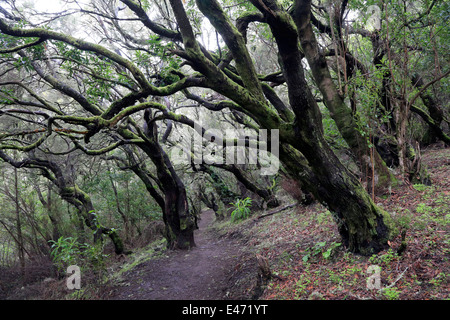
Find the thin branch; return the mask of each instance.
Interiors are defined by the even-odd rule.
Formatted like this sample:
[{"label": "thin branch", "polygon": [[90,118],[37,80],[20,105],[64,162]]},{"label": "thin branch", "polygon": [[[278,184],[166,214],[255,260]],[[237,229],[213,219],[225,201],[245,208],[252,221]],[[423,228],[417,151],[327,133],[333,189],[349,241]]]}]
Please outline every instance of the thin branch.
[{"label": "thin branch", "polygon": [[258,220],[277,213],[296,206],[299,204],[297,203],[292,203],[294,204],[290,204],[277,209],[269,212],[269,213],[261,215],[256,218]]},{"label": "thin branch", "polygon": [[445,73],[441,75],[433,80],[424,85],[419,92],[418,91],[414,97],[408,102],[410,106],[411,105],[414,104],[415,100],[430,86],[437,82],[446,77],[450,74],[450,70]]},{"label": "thin branch", "polygon": [[0,54],[4,54],[17,52],[24,49],[34,46],[38,45],[46,41],[45,37],[42,37],[37,40],[32,42],[17,46],[12,48],[0,49]]}]

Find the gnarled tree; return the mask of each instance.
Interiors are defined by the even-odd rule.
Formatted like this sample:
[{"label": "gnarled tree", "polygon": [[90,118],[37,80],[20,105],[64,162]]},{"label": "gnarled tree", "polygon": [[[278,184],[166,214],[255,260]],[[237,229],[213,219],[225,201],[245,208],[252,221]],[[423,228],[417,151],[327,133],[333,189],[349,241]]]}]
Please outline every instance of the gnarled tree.
[{"label": "gnarled tree", "polygon": [[[321,120],[321,111],[306,79],[303,60],[305,53],[315,75],[314,79],[329,107],[335,106],[336,113],[345,115],[344,122],[352,119],[341,99],[328,91],[332,86],[324,86],[318,74],[325,74],[326,80],[330,81],[324,59],[314,59],[314,48],[308,48],[312,43],[311,1],[295,0],[290,10],[274,0],[250,0],[253,5],[251,14],[237,20],[237,27],[232,20],[232,13],[228,13],[217,0],[199,0],[187,3],[180,0],[169,0],[172,18],[164,25],[153,22],[147,12],[151,3],[123,0],[128,9],[126,14],[134,17],[134,23],[143,24],[147,33],[130,33],[123,24],[128,18],[119,16],[119,12],[106,5],[96,13],[90,10],[89,14],[108,22],[116,32],[114,36],[103,35],[111,42],[120,42],[124,50],[134,50],[140,54],[133,59],[105,44],[101,45],[46,28],[18,24],[11,13],[0,19],[0,30],[7,48],[2,51],[6,58],[26,66],[27,71],[21,74],[39,78],[60,95],[75,102],[71,109],[62,111],[53,103],[33,92],[31,87],[17,81],[4,82],[2,87],[23,86],[27,92],[27,102],[11,96],[4,90],[5,100],[8,104],[39,108],[45,120],[39,122],[35,140],[20,147],[23,152],[41,146],[48,137],[56,134],[64,137],[78,148],[90,154],[104,153],[124,144],[136,144],[152,161],[165,194],[165,213],[175,246],[188,247],[193,244],[194,224],[189,214],[185,190],[159,140],[156,124],[165,119],[197,128],[196,123],[186,115],[177,114],[165,105],[157,101],[157,97],[173,95],[186,89],[196,87],[210,89],[228,99],[219,106],[239,111],[256,129],[279,130],[279,159],[291,176],[333,212],[344,243],[352,252],[371,254],[387,247],[391,231],[391,220],[389,214],[376,206],[356,177],[343,165],[325,140]],[[279,58],[278,73],[269,75],[258,74],[246,42],[246,29],[252,21],[267,25],[275,41]],[[226,48],[221,48],[218,53],[209,51],[198,41],[190,10],[185,7],[201,11],[224,41]],[[120,138],[97,150],[90,149],[98,137],[109,131],[114,131]],[[269,84],[282,81],[287,89],[287,102],[280,98]],[[2,135],[0,149],[12,148],[13,141]],[[340,128],[349,127],[348,138],[353,134],[357,138],[354,125],[350,122]],[[156,59],[166,68],[156,68],[151,59]],[[64,64],[54,65],[52,59],[60,59]],[[72,85],[61,80],[64,76]],[[136,124],[144,121],[145,127]]]}]

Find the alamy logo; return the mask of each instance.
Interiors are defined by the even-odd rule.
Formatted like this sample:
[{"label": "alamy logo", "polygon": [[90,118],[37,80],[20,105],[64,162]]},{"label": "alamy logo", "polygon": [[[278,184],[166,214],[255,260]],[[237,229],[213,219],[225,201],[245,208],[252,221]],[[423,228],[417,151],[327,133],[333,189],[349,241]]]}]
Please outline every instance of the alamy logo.
[{"label": "alamy logo", "polygon": [[372,265],[367,268],[366,272],[370,274],[366,281],[366,288],[370,290],[376,289],[379,290],[381,289],[381,276],[380,278],[381,271],[381,267],[376,265]]},{"label": "alamy logo", "polygon": [[209,129],[205,130],[202,125],[196,124],[194,128],[197,134],[188,137],[184,140],[173,147],[170,152],[170,158],[174,164],[179,164],[190,165],[191,163],[198,164],[242,164],[259,165],[261,175],[273,175],[277,173],[280,165],[279,160],[279,129],[274,129],[270,130],[262,129],[255,134],[246,130],[227,130],[223,131],[215,129]]},{"label": "alamy logo", "polygon": [[367,14],[370,14],[370,16],[367,21],[368,25],[375,29],[376,30],[380,30],[381,28],[381,10],[379,6],[375,5],[370,5],[367,10]]},{"label": "alamy logo", "polygon": [[77,290],[81,289],[81,272],[79,267],[75,265],[72,265],[67,268],[67,273],[71,275],[67,278],[66,283],[68,289],[71,290],[77,289]]}]

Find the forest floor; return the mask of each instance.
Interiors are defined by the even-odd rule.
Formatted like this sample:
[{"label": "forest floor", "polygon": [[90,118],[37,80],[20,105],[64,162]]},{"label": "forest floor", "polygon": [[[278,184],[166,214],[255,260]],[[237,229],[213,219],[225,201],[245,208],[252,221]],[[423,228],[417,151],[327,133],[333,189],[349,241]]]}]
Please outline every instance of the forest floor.
[{"label": "forest floor", "polygon": [[[450,299],[450,148],[429,148],[423,152],[423,163],[427,166],[432,182],[432,186],[403,184],[393,188],[389,193],[375,197],[375,202],[391,214],[398,229],[388,249],[368,257],[359,256],[348,252],[341,244],[336,225],[330,212],[321,205],[295,206],[268,216],[267,211],[255,212],[247,219],[236,223],[229,221],[216,221],[211,210],[203,212],[195,235],[196,247],[188,251],[167,250],[165,240],[157,239],[120,260],[112,254],[107,264],[107,282],[103,281],[101,285],[84,277],[82,290],[68,291],[65,286],[65,279],[49,279],[25,286],[19,285],[9,291],[2,299],[81,299],[154,300],[253,299],[301,299],[346,300],[350,299],[405,300]],[[258,279],[258,267],[257,256],[261,256],[268,261],[273,277],[263,287]],[[368,289],[367,280],[374,274],[368,271],[374,266],[379,267],[379,289]],[[281,187],[278,191],[283,206],[291,204],[294,199]],[[405,250],[398,254],[402,239],[402,232],[407,245]]]},{"label": "forest floor", "polygon": [[[268,285],[260,299],[362,300],[366,299],[387,300],[407,300],[450,299],[450,148],[442,149],[429,148],[423,152],[423,164],[427,166],[432,182],[432,186],[404,184],[391,189],[390,193],[375,197],[375,202],[391,214],[397,227],[396,237],[390,241],[390,248],[369,257],[365,257],[349,253],[341,246],[336,226],[329,211],[321,205],[314,205],[287,211],[252,222],[242,223],[239,228],[245,235],[247,245],[268,259],[273,273],[277,275]],[[368,278],[372,276],[371,266],[379,267],[380,285],[378,289],[367,289]],[[400,254],[396,253],[401,245],[401,232],[405,232],[406,249]]]},{"label": "forest floor", "polygon": [[[292,208],[267,216],[267,212],[260,212],[241,222],[215,221],[211,211],[204,212],[196,236],[197,247],[187,252],[182,251],[162,252],[162,257],[148,261],[123,274],[119,287],[115,287],[110,298],[115,299],[308,299],[342,300],[353,299],[404,300],[449,299],[450,265],[450,149],[431,149],[423,152],[423,160],[431,176],[432,186],[404,184],[392,189],[389,193],[375,198],[376,203],[391,213],[398,229],[389,249],[368,257],[351,254],[341,246],[336,226],[329,211],[320,204],[303,207]],[[266,258],[274,276],[265,287],[259,288],[256,254]],[[372,274],[369,266],[379,267],[379,288],[368,290],[367,281]],[[406,249],[401,254],[397,253],[402,241],[402,231],[405,235]]]}]

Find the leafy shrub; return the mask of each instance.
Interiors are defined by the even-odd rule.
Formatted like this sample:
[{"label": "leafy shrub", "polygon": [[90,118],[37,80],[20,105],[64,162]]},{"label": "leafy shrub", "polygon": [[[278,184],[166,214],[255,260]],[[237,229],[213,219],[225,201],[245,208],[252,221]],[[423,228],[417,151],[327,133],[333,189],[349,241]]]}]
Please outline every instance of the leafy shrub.
[{"label": "leafy shrub", "polygon": [[250,214],[250,209],[252,202],[252,200],[248,197],[244,199],[238,199],[235,203],[231,203],[229,204],[233,205],[234,209],[231,214],[231,220],[234,222],[240,220],[247,219]]},{"label": "leafy shrub", "polygon": [[65,273],[66,268],[71,265],[76,265],[83,269],[95,271],[101,271],[105,268],[104,259],[108,256],[103,253],[103,247],[100,245],[93,245],[86,243],[79,243],[76,238],[68,237],[67,238],[61,237],[56,241],[51,240],[51,255],[54,263],[60,273]]},{"label": "leafy shrub", "polygon": [[51,246],[52,252],[51,250],[51,255],[55,264],[60,272],[64,272],[64,271],[68,266],[77,264],[77,257],[81,254],[80,248],[80,244],[74,238],[70,237],[65,238],[61,237],[56,241],[50,240]]}]

